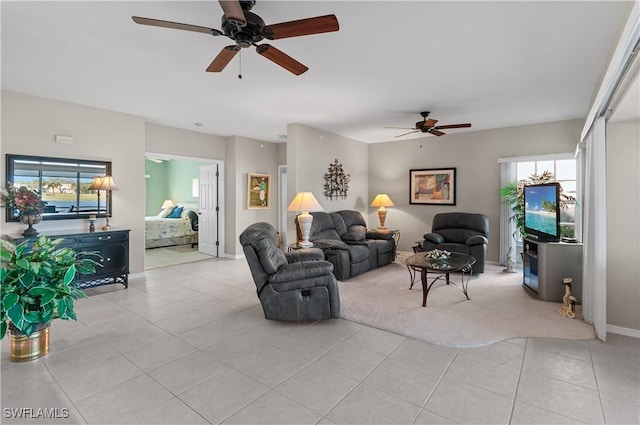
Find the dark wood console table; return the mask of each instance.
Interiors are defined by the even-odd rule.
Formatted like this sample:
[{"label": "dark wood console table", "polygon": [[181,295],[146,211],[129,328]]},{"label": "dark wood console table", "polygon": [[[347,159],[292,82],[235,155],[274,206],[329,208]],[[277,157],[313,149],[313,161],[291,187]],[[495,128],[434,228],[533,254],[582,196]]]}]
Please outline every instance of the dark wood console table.
[{"label": "dark wood console table", "polygon": [[37,236],[28,238],[21,236],[7,235],[3,237],[16,245],[28,239],[31,246],[39,236],[47,236],[53,239],[64,239],[59,246],[72,248],[79,253],[95,253],[101,256],[100,262],[103,267],[96,267],[95,274],[76,274],[76,280],[80,289],[88,288],[103,285],[120,283],[128,288],[129,260],[129,230],[112,229],[107,231],[96,230],[94,233],[80,230],[74,231],[49,231],[42,232]]}]

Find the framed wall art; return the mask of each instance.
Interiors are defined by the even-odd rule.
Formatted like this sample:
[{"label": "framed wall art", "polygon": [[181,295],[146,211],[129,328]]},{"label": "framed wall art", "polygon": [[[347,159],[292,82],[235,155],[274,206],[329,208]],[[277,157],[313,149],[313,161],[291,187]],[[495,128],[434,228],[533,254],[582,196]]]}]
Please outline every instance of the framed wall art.
[{"label": "framed wall art", "polygon": [[442,168],[438,169],[418,169],[410,170],[410,204],[456,205],[456,168]]},{"label": "framed wall art", "polygon": [[248,173],[247,202],[248,209],[265,209],[269,208],[270,200],[271,176],[268,174]]}]

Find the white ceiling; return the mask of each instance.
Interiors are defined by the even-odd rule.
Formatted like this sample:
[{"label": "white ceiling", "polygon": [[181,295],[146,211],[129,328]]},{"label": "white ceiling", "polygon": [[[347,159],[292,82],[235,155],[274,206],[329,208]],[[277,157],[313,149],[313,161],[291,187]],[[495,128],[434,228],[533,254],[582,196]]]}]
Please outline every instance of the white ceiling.
[{"label": "white ceiling", "polygon": [[440,124],[473,123],[472,129],[450,130],[454,133],[584,117],[631,6],[632,2],[598,1],[471,2],[451,1],[258,1],[253,10],[269,24],[333,13],[339,18],[340,32],[271,41],[273,45],[311,68],[297,77],[257,54],[253,48],[243,49],[241,57],[243,79],[238,79],[239,54],[221,74],[204,71],[223,46],[233,43],[227,38],[134,24],[133,15],[220,28],[221,9],[217,1],[83,1],[39,2],[2,0],[2,88],[142,116],[151,122],[223,136],[237,135],[279,143],[289,123],[299,123],[368,143],[392,140],[401,132],[384,126],[413,126],[422,110],[430,110]]}]

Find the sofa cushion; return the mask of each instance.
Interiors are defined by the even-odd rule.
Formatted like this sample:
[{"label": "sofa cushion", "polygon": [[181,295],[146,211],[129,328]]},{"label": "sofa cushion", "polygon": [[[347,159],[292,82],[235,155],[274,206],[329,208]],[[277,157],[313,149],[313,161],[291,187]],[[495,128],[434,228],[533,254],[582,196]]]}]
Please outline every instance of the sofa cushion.
[{"label": "sofa cushion", "polygon": [[366,245],[349,245],[348,249],[350,254],[350,258],[352,263],[359,263],[363,261],[368,261],[369,257],[369,247]]},{"label": "sofa cushion", "polygon": [[347,233],[358,233],[362,235],[362,239],[366,239],[366,222],[363,216],[359,211],[349,210],[341,210],[336,213],[341,216],[344,221],[346,228]]},{"label": "sofa cushion", "polygon": [[323,212],[311,212],[310,214],[314,217],[311,228],[310,235],[310,241],[314,241],[318,239],[326,239],[341,240],[340,236],[336,230],[332,219],[329,213]]}]

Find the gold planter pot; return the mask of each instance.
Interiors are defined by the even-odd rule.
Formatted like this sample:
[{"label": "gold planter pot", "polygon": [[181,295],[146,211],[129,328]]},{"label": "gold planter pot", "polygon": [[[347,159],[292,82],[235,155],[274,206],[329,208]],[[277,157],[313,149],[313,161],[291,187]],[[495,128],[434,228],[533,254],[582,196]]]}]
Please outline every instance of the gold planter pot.
[{"label": "gold planter pot", "polygon": [[30,361],[41,357],[47,354],[49,350],[49,333],[50,327],[48,324],[46,327],[33,333],[29,336],[23,334],[10,332],[10,360],[15,362]]}]

